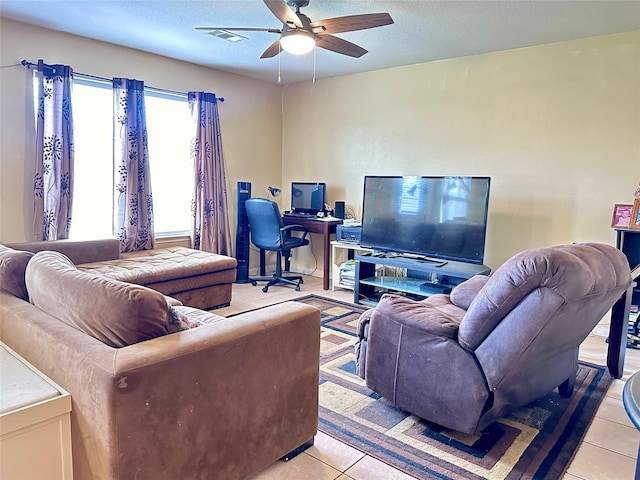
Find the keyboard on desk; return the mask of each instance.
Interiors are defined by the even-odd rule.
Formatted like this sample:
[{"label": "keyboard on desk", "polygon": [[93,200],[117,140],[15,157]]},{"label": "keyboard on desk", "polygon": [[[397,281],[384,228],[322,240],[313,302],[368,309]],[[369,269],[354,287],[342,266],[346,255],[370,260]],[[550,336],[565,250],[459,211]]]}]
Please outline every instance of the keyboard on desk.
[{"label": "keyboard on desk", "polygon": [[302,218],[316,218],[316,215],[310,213],[292,212],[285,212],[284,215],[285,217]]}]

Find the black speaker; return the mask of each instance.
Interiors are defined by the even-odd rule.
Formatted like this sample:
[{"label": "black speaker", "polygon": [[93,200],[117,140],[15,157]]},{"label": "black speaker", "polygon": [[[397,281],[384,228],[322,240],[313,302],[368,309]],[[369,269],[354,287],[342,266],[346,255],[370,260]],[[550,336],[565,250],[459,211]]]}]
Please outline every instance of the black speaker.
[{"label": "black speaker", "polygon": [[345,202],[343,201],[336,201],[334,204],[334,216],[338,218],[343,219],[345,218]]},{"label": "black speaker", "polygon": [[245,201],[251,197],[251,182],[237,182],[237,203],[236,207],[237,217],[236,240],[236,252],[237,268],[236,283],[246,283],[250,282],[249,277],[249,225],[245,205]]}]

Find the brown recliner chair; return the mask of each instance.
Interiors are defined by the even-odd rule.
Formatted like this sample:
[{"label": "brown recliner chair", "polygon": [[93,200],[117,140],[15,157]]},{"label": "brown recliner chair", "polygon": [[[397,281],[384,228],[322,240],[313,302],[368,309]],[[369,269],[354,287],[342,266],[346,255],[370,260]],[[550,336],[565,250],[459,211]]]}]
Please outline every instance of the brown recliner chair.
[{"label": "brown recliner chair", "polygon": [[396,405],[422,418],[450,429],[471,434],[478,432],[513,409],[527,404],[558,388],[561,395],[568,397],[573,392],[578,364],[578,347],[632,282],[626,256],[612,246],[591,243],[528,250],[514,256],[489,276],[476,276],[455,287],[449,295],[437,294],[419,302],[395,295],[384,295],[377,306],[362,315],[359,324],[359,341],[356,347],[358,372],[366,381],[367,386]]}]

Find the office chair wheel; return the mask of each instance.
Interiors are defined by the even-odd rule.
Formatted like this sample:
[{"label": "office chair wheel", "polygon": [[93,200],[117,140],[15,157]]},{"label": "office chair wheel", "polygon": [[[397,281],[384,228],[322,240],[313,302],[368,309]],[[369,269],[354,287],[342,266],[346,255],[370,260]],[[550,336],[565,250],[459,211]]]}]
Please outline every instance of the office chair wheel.
[{"label": "office chair wheel", "polygon": [[300,285],[298,284],[297,286],[296,284],[295,291],[300,291]]},{"label": "office chair wheel", "polygon": [[268,292],[268,287],[266,286],[265,285],[262,289],[263,292],[266,293]]}]

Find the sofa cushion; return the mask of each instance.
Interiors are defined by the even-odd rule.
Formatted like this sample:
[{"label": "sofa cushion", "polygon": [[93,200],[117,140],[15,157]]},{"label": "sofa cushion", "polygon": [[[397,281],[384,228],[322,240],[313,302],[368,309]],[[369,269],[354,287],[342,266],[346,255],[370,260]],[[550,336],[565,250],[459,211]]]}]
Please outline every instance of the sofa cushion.
[{"label": "sofa cushion", "polygon": [[186,317],[187,322],[193,327],[194,324],[200,326],[217,324],[228,319],[212,312],[199,309],[187,306],[174,306],[173,310],[184,317]]},{"label": "sofa cushion", "polygon": [[33,255],[32,252],[18,251],[0,244],[0,288],[24,300],[28,300],[28,294],[25,282],[25,271],[28,263]]},{"label": "sofa cushion", "polygon": [[64,254],[51,251],[43,251],[35,254],[27,266],[25,280],[31,303],[62,321],[113,347],[121,347],[167,334],[169,330],[169,310],[166,298],[160,293],[145,287],[118,281],[80,271],[73,264]]},{"label": "sofa cushion", "polygon": [[[78,266],[81,270],[124,281],[145,285],[149,285],[178,280],[182,281],[190,281],[189,289],[201,287],[219,283],[230,283],[235,281],[236,258],[183,247],[169,247],[160,249],[139,251],[123,254],[122,258],[102,262],[86,263]],[[174,288],[167,290],[160,290],[169,294],[188,288]],[[201,276],[210,276],[199,282],[194,281]],[[220,278],[211,277],[213,273]]]}]

